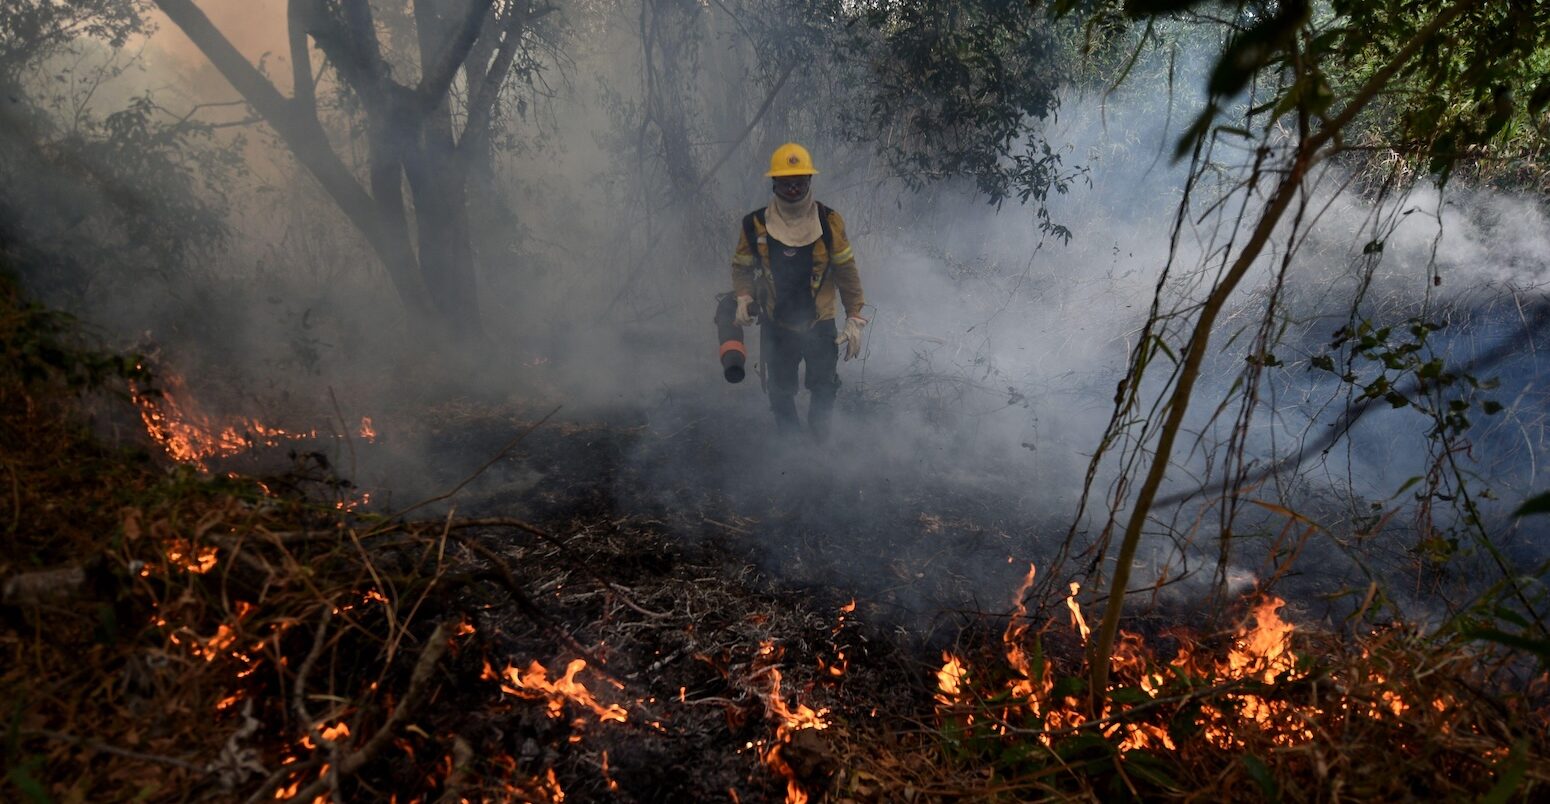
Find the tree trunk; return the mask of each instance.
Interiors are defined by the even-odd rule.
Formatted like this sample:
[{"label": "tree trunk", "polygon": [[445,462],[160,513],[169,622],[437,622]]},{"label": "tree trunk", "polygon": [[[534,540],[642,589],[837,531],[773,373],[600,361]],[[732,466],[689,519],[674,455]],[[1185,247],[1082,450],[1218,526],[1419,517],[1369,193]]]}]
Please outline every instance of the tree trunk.
[{"label": "tree trunk", "polygon": [[[342,20],[331,16],[318,0],[291,0],[288,9],[296,97],[288,100],[242,56],[191,0],[153,0],[280,136],[296,157],[320,183],[384,265],[405,307],[419,320],[438,322],[440,332],[466,338],[481,335],[467,193],[468,171],[453,135],[448,88],[493,17],[490,0],[464,0],[455,14],[437,15],[431,3],[415,4],[423,76],[419,88],[394,84],[381,57],[368,1],[347,0],[341,4]],[[370,193],[336,154],[318,122],[310,75],[307,36],[311,35],[361,100],[367,117]],[[498,86],[512,60],[504,51],[482,86]],[[409,180],[418,244],[411,240],[403,193],[405,175]],[[479,126],[488,126],[488,114],[479,115]],[[512,21],[527,20],[526,11]]]},{"label": "tree trunk", "polygon": [[[303,166],[315,177],[380,260],[407,310],[422,321],[430,316],[408,232],[379,215],[377,205],[334,152],[312,110],[282,96],[267,79],[240,54],[191,0],[155,0],[157,6],[182,30],[253,109],[270,124]],[[310,98],[310,91],[304,91],[303,98]]]},{"label": "tree trunk", "polygon": [[[448,95],[443,92],[434,106],[424,111],[420,119],[418,148],[405,162],[415,214],[421,272],[434,305],[454,327],[454,333],[462,337],[483,337],[478,301],[478,284],[474,264],[468,205],[467,174],[456,150]],[[460,9],[456,17],[438,15],[431,3],[416,3],[414,9],[422,70],[441,61],[469,9]]]}]

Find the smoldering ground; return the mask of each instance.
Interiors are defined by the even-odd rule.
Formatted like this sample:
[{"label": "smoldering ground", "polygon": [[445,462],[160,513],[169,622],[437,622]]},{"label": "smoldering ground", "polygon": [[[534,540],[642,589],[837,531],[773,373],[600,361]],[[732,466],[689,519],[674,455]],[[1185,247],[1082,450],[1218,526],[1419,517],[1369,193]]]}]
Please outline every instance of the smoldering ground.
[{"label": "smoldering ground", "polygon": [[[387,512],[452,489],[556,403],[562,411],[452,496],[422,512],[515,513],[561,524],[577,510],[659,509],[682,536],[733,543],[783,582],[867,595],[896,612],[900,622],[921,628],[956,610],[1004,610],[1029,561],[1046,567],[1074,517],[1089,456],[1096,447],[1167,257],[1184,170],[1160,155],[1175,134],[1156,114],[1154,98],[1069,102],[1051,136],[1066,162],[1092,171],[1052,204],[1054,219],[1072,228],[1071,242],[1040,233],[1028,208],[987,206],[967,188],[947,184],[917,195],[881,171],[850,184],[819,176],[817,195],[846,215],[873,310],[863,360],[845,364],[835,439],[827,445],[775,437],[756,381],[727,387],[716,369],[711,313],[742,212],[766,202],[757,149],[745,146],[703,198],[691,200],[621,192],[617,123],[595,103],[557,109],[551,140],[504,173],[521,248],[489,261],[482,302],[490,343],[453,356],[420,343],[357,237],[327,215],[319,191],[283,159],[233,191],[238,212],[229,246],[193,276],[150,278],[75,298],[76,310],[124,342],[152,343],[212,411],[314,426],[373,416],[380,442],[331,440],[317,445],[334,471],[375,492],[376,509]],[[1532,202],[1483,192],[1439,208],[1425,189],[1402,202],[1423,211],[1400,217],[1368,293],[1374,311],[1403,318],[1444,304],[1458,323],[1439,343],[1456,358],[1487,346],[1471,336],[1511,328],[1516,304],[1544,281],[1543,212]],[[1295,510],[1311,504],[1326,524],[1299,559],[1295,601],[1312,617],[1346,610],[1318,597],[1383,579],[1419,607],[1429,596],[1398,514],[1384,539],[1358,535],[1374,501],[1391,508],[1394,493],[1427,465],[1426,428],[1402,410],[1367,416],[1342,444],[1265,500]],[[1344,193],[1336,175],[1314,197],[1324,216],[1288,278],[1289,349],[1248,443],[1262,465],[1328,426],[1348,400],[1341,385],[1306,369],[1320,342],[1349,317],[1350,293],[1362,280],[1365,221],[1403,213]],[[1517,399],[1505,418],[1480,423],[1494,477],[1506,478],[1489,515],[1493,527],[1511,527],[1503,512],[1539,479],[1538,364],[1528,358],[1506,365],[1500,397]],[[1202,599],[1215,569],[1216,516],[1197,501],[1157,514],[1138,575],[1183,605]],[[1183,457],[1168,492],[1188,491],[1207,477],[1228,432],[1208,414],[1230,390],[1247,345],[1230,334],[1254,321],[1275,266],[1269,260],[1243,293],[1189,427],[1202,443]],[[1251,507],[1243,512],[1231,575],[1241,590],[1274,572],[1280,515]],[[1189,304],[1226,229],[1189,219],[1164,307]],[[1076,528],[1079,552],[1100,536],[1113,469],[1106,464],[1095,481],[1096,499]],[[628,69],[600,51],[577,63],[577,72]],[[723,228],[711,232],[695,208],[718,207]],[[1433,251],[1446,283],[1432,286]]]}]

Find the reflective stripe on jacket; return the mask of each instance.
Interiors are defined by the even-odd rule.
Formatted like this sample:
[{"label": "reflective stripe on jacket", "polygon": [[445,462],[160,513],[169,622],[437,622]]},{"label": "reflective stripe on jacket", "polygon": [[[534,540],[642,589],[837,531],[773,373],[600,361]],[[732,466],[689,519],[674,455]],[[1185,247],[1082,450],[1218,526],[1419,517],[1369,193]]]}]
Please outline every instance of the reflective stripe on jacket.
[{"label": "reflective stripe on jacket", "polygon": [[[828,208],[827,213],[834,254],[830,255],[823,238],[813,244],[813,263],[810,287],[816,305],[818,321],[836,318],[835,299],[837,291],[847,316],[860,317],[865,301],[857,265],[845,231],[843,219],[837,211]],[[754,217],[754,228],[758,251],[756,257],[744,232],[740,231],[732,260],[732,281],[734,294],[750,296],[758,300],[766,317],[772,316],[774,307],[774,287],[768,272],[768,236],[760,215]]]}]

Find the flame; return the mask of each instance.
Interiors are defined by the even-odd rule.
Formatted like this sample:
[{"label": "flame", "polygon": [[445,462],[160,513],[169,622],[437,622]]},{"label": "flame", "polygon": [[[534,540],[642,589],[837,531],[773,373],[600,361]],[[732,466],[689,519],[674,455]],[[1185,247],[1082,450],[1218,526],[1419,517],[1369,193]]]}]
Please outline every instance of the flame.
[{"label": "flame", "polygon": [[1065,602],[1070,613],[1073,627],[1079,634],[1083,645],[1087,644],[1091,631],[1086,622],[1076,598],[1080,590],[1080,583],[1073,581],[1069,585],[1070,592]]},{"label": "flame", "polygon": [[824,718],[829,710],[825,709],[815,710],[805,704],[798,704],[794,710],[786,705],[781,692],[782,678],[778,668],[770,667],[769,674],[771,680],[769,693],[766,699],[767,711],[778,719],[777,737],[784,737],[799,730],[810,729],[822,730],[827,728],[829,724]]},{"label": "flame", "polygon": [[[805,730],[823,730],[828,728],[827,709],[815,710],[799,701],[794,709],[786,704],[781,688],[783,679],[778,667],[770,663],[763,671],[769,678],[769,688],[764,697],[767,714],[775,719],[777,724],[774,741],[762,757],[764,763],[787,781],[785,804],[807,804],[809,796],[799,783],[797,775],[783,756],[782,749],[796,733]],[[772,662],[779,658],[780,652],[771,641],[766,640],[760,646],[758,659]]]},{"label": "flame", "polygon": [[486,661],[482,677],[486,679],[504,679],[500,689],[506,693],[529,699],[546,699],[550,718],[561,718],[567,701],[591,710],[598,718],[599,722],[626,722],[628,712],[617,704],[602,705],[576,677],[586,666],[586,661],[578,658],[569,663],[563,677],[549,681],[547,670],[536,661],[531,661],[526,671],[509,664],[498,677]]},{"label": "flame", "polygon": [[[1252,734],[1284,748],[1313,741],[1311,722],[1334,706],[1375,719],[1407,716],[1426,706],[1444,713],[1454,704],[1444,693],[1423,702],[1410,700],[1387,684],[1385,675],[1366,661],[1349,681],[1373,690],[1372,697],[1313,705],[1269,694],[1264,688],[1299,680],[1302,674],[1292,645],[1296,627],[1279,615],[1286,602],[1268,594],[1254,601],[1246,618],[1234,629],[1229,647],[1219,658],[1202,654],[1185,634],[1175,634],[1183,643],[1171,662],[1162,662],[1139,634],[1121,630],[1110,656],[1110,691],[1127,690],[1128,695],[1106,695],[1100,717],[1094,721],[1086,702],[1071,696],[1055,697],[1052,675],[1028,643],[1030,625],[1024,600],[1037,572],[1031,564],[1014,598],[1010,619],[1002,636],[1002,654],[1011,673],[977,672],[960,656],[944,651],[942,665],[935,671],[939,717],[987,736],[1019,740],[1014,722],[1029,715],[1039,722],[1038,739],[1047,747],[1062,733],[1087,724],[1114,743],[1120,755],[1136,750],[1173,751],[1179,749],[1168,729],[1173,708],[1152,706],[1132,713],[1137,702],[1204,687],[1227,687],[1200,702],[1194,720],[1209,745],[1228,750],[1244,747]],[[1077,599],[1081,586],[1073,581],[1064,602],[1073,635],[1088,644],[1091,633]]]},{"label": "flame", "polygon": [[848,670],[849,662],[845,649],[839,647],[832,638],[837,637],[842,633],[846,625],[847,615],[852,613],[856,610],[857,602],[853,597],[848,603],[840,607],[835,624],[830,631],[831,640],[829,644],[835,652],[835,657],[832,661],[826,659],[821,655],[816,658],[820,672],[825,674],[832,679],[842,678]]},{"label": "flame", "polygon": [[611,792],[618,792],[619,788],[618,782],[611,777],[607,750],[603,750],[601,754],[601,773],[606,783],[607,789]]},{"label": "flame", "polygon": [[[1284,600],[1270,595],[1255,604],[1250,615],[1255,625],[1251,628],[1246,620],[1236,631],[1226,661],[1218,664],[1217,671],[1228,680],[1257,680],[1268,685],[1289,678],[1295,669],[1295,658],[1290,649],[1293,626],[1281,619],[1277,612],[1286,604]],[[1315,735],[1303,723],[1304,719],[1291,704],[1281,701],[1271,701],[1251,694],[1229,696],[1241,704],[1235,716],[1240,725],[1251,725],[1272,735],[1272,740],[1281,745],[1293,745],[1311,741]],[[1206,737],[1218,746],[1229,747],[1243,744],[1229,718],[1218,710],[1207,706],[1203,713]]]},{"label": "flame", "polygon": [[[215,634],[208,638],[196,640],[190,644],[190,651],[208,662],[213,662],[236,641],[236,634],[231,627],[223,623],[219,625]],[[170,636],[175,644],[179,642],[178,636],[174,634]]]},{"label": "flame", "polygon": [[[287,443],[320,440],[319,429],[290,430],[270,425],[248,417],[235,417],[225,422],[218,422],[199,405],[188,392],[185,380],[177,374],[163,371],[159,376],[161,387],[155,392],[145,390],[135,383],[129,383],[129,392],[148,434],[174,461],[194,465],[208,473],[210,461],[237,455],[261,446],[274,447]],[[369,442],[375,442],[377,432],[369,417],[362,417],[359,434]]]},{"label": "flame", "polygon": [[1256,625],[1251,630],[1244,624],[1235,635],[1234,644],[1227,658],[1226,674],[1233,678],[1257,677],[1268,684],[1294,669],[1295,661],[1290,652],[1290,642],[1293,626],[1281,619],[1277,613],[1286,603],[1280,598],[1269,597],[1256,604],[1251,613]]},{"label": "flame", "polygon": [[188,541],[174,538],[167,546],[165,555],[169,563],[180,567],[191,573],[204,574],[213,569],[218,563],[217,550],[214,546],[204,545],[197,548],[192,547]]},{"label": "flame", "polygon": [[1020,678],[1014,680],[1010,689],[1014,698],[1030,702],[1037,715],[1036,685],[1042,685],[1045,680],[1041,671],[1033,667],[1031,660],[1021,645],[1029,625],[1026,619],[1026,597],[1034,582],[1036,574],[1036,564],[1030,563],[1025,577],[1014,596],[1014,607],[1002,638],[1005,654],[1008,664]]},{"label": "flame", "polygon": [[967,670],[960,658],[948,652],[943,652],[944,663],[941,669],[937,671],[939,694],[935,697],[945,705],[952,705],[968,686],[969,678]]},{"label": "flame", "polygon": [[369,505],[371,500],[371,492],[363,492],[357,497],[348,497],[335,502],[335,509],[348,512],[353,512],[362,506]]},{"label": "flame", "polygon": [[350,737],[350,731],[347,723],[342,721],[334,726],[320,726],[319,734],[323,739],[331,742],[335,742]]}]

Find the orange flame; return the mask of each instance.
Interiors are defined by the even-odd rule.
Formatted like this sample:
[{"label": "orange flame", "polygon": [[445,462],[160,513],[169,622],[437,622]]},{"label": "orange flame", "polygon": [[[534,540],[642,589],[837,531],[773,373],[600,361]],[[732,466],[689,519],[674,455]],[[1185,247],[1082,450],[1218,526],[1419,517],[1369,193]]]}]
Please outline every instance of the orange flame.
[{"label": "orange flame", "polygon": [[[1282,747],[1313,741],[1312,716],[1323,714],[1327,705],[1365,713],[1371,718],[1400,717],[1425,705],[1444,712],[1453,704],[1444,694],[1421,704],[1385,687],[1383,673],[1369,665],[1358,671],[1364,680],[1380,685],[1372,699],[1311,706],[1271,695],[1262,688],[1297,680],[1301,674],[1293,647],[1294,625],[1278,615],[1286,602],[1268,594],[1254,602],[1249,614],[1235,630],[1228,651],[1219,659],[1197,656],[1195,645],[1185,642],[1172,662],[1160,662],[1140,635],[1122,630],[1111,654],[1110,692],[1122,689],[1156,700],[1180,683],[1190,689],[1236,683],[1246,691],[1226,690],[1200,704],[1196,722],[1208,744],[1228,749],[1244,746],[1249,734],[1259,735]],[[1091,714],[1082,701],[1070,696],[1056,699],[1050,672],[1031,653],[1026,643],[1029,629],[1024,598],[1032,585],[1036,568],[1030,566],[1013,602],[1012,614],[1002,637],[1004,658],[1012,672],[1002,689],[978,689],[973,682],[1004,677],[997,673],[975,673],[960,656],[943,652],[943,664],[935,673],[940,716],[971,727],[982,713],[965,703],[995,701],[1001,717],[980,721],[979,728],[1013,739],[1013,720],[1020,710],[1041,720],[1039,738],[1047,747],[1053,743],[1052,735],[1090,722]],[[1178,750],[1166,723],[1159,723],[1153,712],[1131,714],[1135,696],[1106,696],[1101,719],[1090,724],[1115,743],[1120,754],[1137,750]],[[1085,645],[1092,635],[1077,600],[1080,584],[1072,582],[1065,602],[1072,630]]]},{"label": "orange flame", "polygon": [[566,701],[591,710],[601,722],[626,722],[628,711],[616,704],[602,705],[576,677],[586,666],[586,661],[578,658],[570,662],[562,678],[549,681],[547,670],[535,660],[523,671],[510,664],[497,677],[486,661],[483,677],[487,679],[504,678],[501,688],[506,693],[529,699],[546,699],[550,718],[562,717]]},{"label": "orange flame", "polygon": [[936,672],[938,679],[938,691],[937,700],[946,705],[951,705],[965,690],[969,682],[968,672],[962,661],[956,656],[950,653],[943,652],[944,663],[941,669]]},{"label": "orange flame", "polygon": [[1073,581],[1069,585],[1070,593],[1065,602],[1067,607],[1070,612],[1073,626],[1078,632],[1084,645],[1088,642],[1091,631],[1086,622],[1076,598],[1080,590],[1080,583]]},{"label": "orange flame", "polygon": [[[261,446],[275,447],[284,443],[320,440],[320,432],[316,429],[294,431],[268,425],[256,419],[237,417],[225,423],[219,423],[199,406],[188,392],[183,377],[165,372],[160,375],[161,388],[152,393],[131,382],[129,392],[148,434],[175,461],[194,465],[209,472],[208,461],[234,456]],[[374,441],[378,434],[369,417],[363,417],[359,433],[367,441]]]},{"label": "orange flame", "polygon": [[[764,669],[770,680],[769,690],[764,696],[767,714],[775,718],[777,725],[774,742],[762,757],[766,765],[787,780],[785,804],[807,804],[809,796],[799,783],[797,775],[782,754],[782,747],[789,744],[793,735],[800,731],[828,729],[829,724],[825,717],[828,713],[827,709],[816,710],[799,702],[794,710],[786,704],[781,688],[783,679],[778,667],[773,664]],[[765,641],[760,648],[758,658],[772,662],[780,655],[773,642]]]},{"label": "orange flame", "polygon": [[218,563],[217,548],[209,545],[203,545],[197,548],[192,547],[188,541],[176,538],[168,544],[165,555],[169,563],[181,567],[190,573],[203,574],[213,569]]}]

